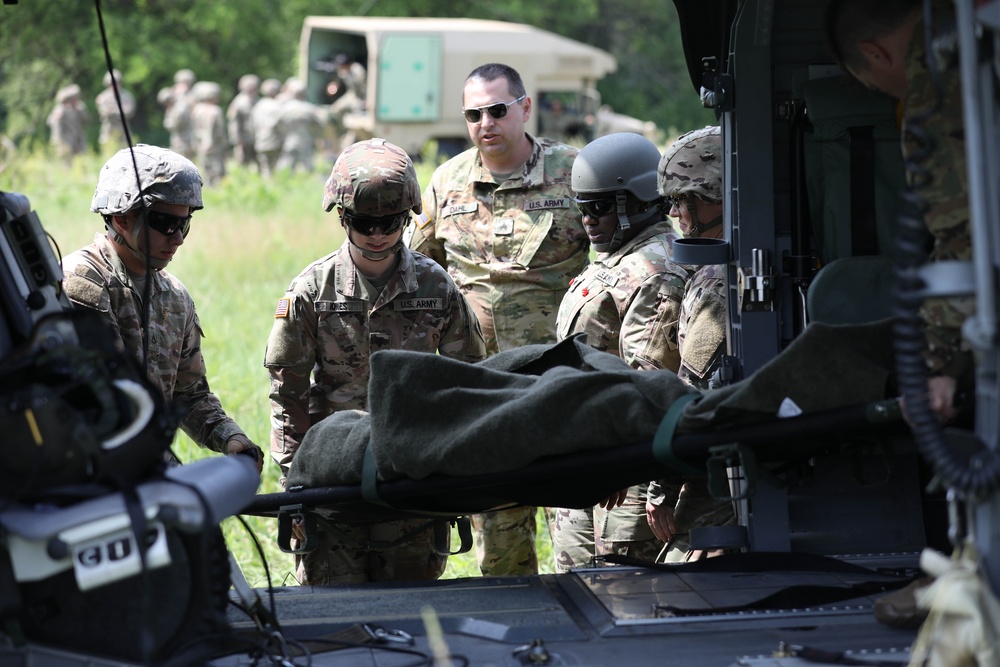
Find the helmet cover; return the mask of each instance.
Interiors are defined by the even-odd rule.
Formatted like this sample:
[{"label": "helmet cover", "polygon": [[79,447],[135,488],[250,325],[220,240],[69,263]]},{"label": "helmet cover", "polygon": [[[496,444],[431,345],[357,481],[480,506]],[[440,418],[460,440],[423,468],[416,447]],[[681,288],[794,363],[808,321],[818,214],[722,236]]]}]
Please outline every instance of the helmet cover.
[{"label": "helmet cover", "polygon": [[337,205],[355,214],[372,217],[385,217],[399,214],[409,210],[421,213],[421,197],[418,179],[411,159],[403,149],[380,138],[374,138],[351,145],[340,154],[324,187],[323,209],[328,212]]},{"label": "helmet cover", "polygon": [[713,202],[720,202],[722,198],[722,188],[723,158],[721,132],[720,126],[709,126],[686,133],[678,138],[667,150],[660,161],[657,172],[657,186],[660,194],[665,197],[694,194]]},{"label": "helmet cover", "polygon": [[[120,215],[141,204],[148,206],[157,201],[169,204],[183,205],[195,210],[203,208],[202,191],[202,179],[196,167],[190,160],[171,150],[146,144],[138,144],[132,149],[125,148],[117,152],[102,168],[91,206],[91,211],[106,215]],[[136,166],[139,174],[139,184],[136,183]]]}]

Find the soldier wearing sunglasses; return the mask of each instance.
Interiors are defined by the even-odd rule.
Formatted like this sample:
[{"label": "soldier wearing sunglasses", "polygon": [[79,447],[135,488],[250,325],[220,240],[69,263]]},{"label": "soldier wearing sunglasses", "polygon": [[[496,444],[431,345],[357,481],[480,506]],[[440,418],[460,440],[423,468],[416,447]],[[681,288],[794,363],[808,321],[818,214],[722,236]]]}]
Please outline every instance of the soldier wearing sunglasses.
[{"label": "soldier wearing sunglasses", "polygon": [[202,178],[192,161],[168,149],[143,144],[117,152],[102,168],[90,210],[103,216],[107,233],[96,235],[94,242],[63,259],[64,289],[74,305],[104,313],[125,349],[133,355],[139,368],[146,368],[149,381],[160,389],[165,399],[185,408],[180,426],[197,445],[222,453],[246,453],[254,457],[260,471],[264,456],[232,418],[228,417],[208,384],[201,346],[202,331],[192,298],[182,283],[165,269],[183,243],[189,231],[192,213],[202,208]]},{"label": "soldier wearing sunglasses", "polygon": [[[657,190],[657,169],[661,153],[651,141],[637,134],[625,132],[602,136],[583,148],[572,166],[572,186],[592,247],[598,252],[596,261],[574,279],[558,310],[557,329],[560,339],[584,332],[588,345],[618,356],[636,370],[678,370],[681,360],[678,344],[678,321],[685,285],[692,271],[672,261],[672,245],[675,235],[667,218],[667,204]],[[594,556],[614,554],[654,561],[663,545],[646,521],[647,484],[627,488],[602,505],[583,509],[549,508],[549,519],[557,571],[588,566]]]},{"label": "soldier wearing sunglasses", "polygon": [[[324,189],[323,206],[327,212],[335,209],[348,237],[341,248],[307,266],[278,301],[264,362],[271,376],[271,455],[286,474],[308,428],[336,411],[368,409],[369,357],[380,349],[398,349],[442,355],[469,362],[481,361],[486,355],[482,333],[474,313],[446,271],[430,259],[405,247],[401,239],[411,213],[421,212],[420,189],[413,163],[403,149],[378,138],[350,145],[338,158]],[[299,583],[317,585],[411,579],[435,579],[443,573],[447,559],[433,551],[433,530],[423,518],[361,526],[336,523],[334,530],[319,526],[317,547],[298,560]],[[372,551],[366,545],[400,541],[406,544]],[[293,524],[293,534],[299,541],[306,537],[300,526]]]},{"label": "soldier wearing sunglasses", "polygon": [[[589,242],[570,190],[570,171],[578,149],[525,132],[534,106],[517,71],[506,65],[494,63],[475,68],[465,80],[461,109],[474,147],[446,162],[436,170],[423,196],[423,213],[417,218],[409,246],[445,266],[480,319],[489,354],[529,344],[555,342],[555,314],[571,279],[579,273],[589,260]],[[535,508],[520,508],[475,516],[477,558],[483,575],[522,575],[538,572],[535,548]]]}]

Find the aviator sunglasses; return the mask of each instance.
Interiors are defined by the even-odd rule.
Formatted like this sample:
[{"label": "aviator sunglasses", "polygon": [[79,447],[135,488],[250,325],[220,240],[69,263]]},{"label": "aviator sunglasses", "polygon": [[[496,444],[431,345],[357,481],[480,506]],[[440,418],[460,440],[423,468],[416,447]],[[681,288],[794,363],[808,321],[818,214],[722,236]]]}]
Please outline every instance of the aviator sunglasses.
[{"label": "aviator sunglasses", "polygon": [[159,211],[151,210],[146,210],[146,225],[150,228],[163,235],[168,237],[173,235],[179,230],[184,238],[188,235],[192,216],[177,216]]},{"label": "aviator sunglasses", "polygon": [[466,119],[470,123],[476,123],[480,122],[484,109],[493,119],[498,120],[504,118],[507,114],[509,107],[525,99],[527,95],[522,96],[508,103],[498,103],[482,107],[463,108],[463,112]]},{"label": "aviator sunglasses", "polygon": [[409,219],[409,211],[394,215],[379,217],[363,216],[343,210],[342,219],[351,229],[365,236],[372,236],[376,228],[381,229],[383,235],[388,236],[400,230]]},{"label": "aviator sunglasses", "polygon": [[614,210],[616,203],[615,199],[611,198],[596,199],[590,200],[581,200],[574,197],[574,201],[582,214],[594,218],[600,218],[610,213]]}]

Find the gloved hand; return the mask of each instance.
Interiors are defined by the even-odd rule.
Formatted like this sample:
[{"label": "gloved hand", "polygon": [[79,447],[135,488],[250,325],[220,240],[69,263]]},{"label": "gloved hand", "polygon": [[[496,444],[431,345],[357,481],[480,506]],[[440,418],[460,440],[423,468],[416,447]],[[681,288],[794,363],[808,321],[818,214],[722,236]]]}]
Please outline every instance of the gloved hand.
[{"label": "gloved hand", "polygon": [[231,455],[236,454],[242,454],[250,456],[254,459],[258,474],[262,472],[263,463],[264,457],[261,449],[244,436],[237,435],[230,438],[226,444],[226,453]]}]

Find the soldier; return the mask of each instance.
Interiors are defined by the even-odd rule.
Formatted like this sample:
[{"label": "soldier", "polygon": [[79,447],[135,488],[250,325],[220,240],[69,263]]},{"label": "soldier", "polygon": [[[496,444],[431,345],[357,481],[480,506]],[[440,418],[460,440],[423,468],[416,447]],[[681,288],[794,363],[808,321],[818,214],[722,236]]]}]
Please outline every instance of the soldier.
[{"label": "soldier", "polygon": [[[573,281],[558,310],[557,331],[560,339],[583,332],[589,345],[618,356],[638,370],[666,369],[676,372],[680,364],[677,329],[681,302],[690,271],[672,261],[673,228],[666,218],[666,205],[657,190],[657,168],[661,155],[653,143],[635,133],[615,133],[595,140],[582,149],[572,166],[572,187],[592,246],[597,252],[597,260]],[[586,565],[597,555],[618,554],[654,562],[663,544],[653,533],[646,519],[647,484],[629,486],[620,505],[612,502],[586,509],[550,508],[548,512],[557,572]]]},{"label": "soldier", "polygon": [[279,169],[299,170],[310,172],[314,170],[314,160],[317,140],[323,133],[325,122],[325,113],[322,108],[305,100],[305,84],[297,79],[289,79],[285,86],[286,99],[281,103],[278,125],[278,129],[283,138],[281,153],[276,164]]},{"label": "soldier", "polygon": [[254,150],[254,141],[251,117],[253,107],[257,102],[259,94],[260,78],[253,74],[246,74],[240,78],[238,85],[239,92],[233,99],[227,109],[226,115],[228,123],[229,140],[234,149],[235,158],[238,164],[245,167],[256,164],[256,156]]},{"label": "soldier", "polygon": [[56,104],[46,120],[51,132],[51,143],[56,147],[57,155],[70,164],[75,156],[83,152],[86,148],[85,128],[89,120],[89,115],[85,105],[80,98],[81,90],[75,83],[60,89],[56,96]]},{"label": "soldier", "polygon": [[[677,218],[679,229],[685,238],[721,238],[723,229],[722,179],[723,159],[720,127],[709,126],[681,136],[666,150],[657,167],[657,186],[659,194],[667,199],[671,217]],[[680,359],[679,377],[694,388],[707,390],[726,350],[728,322],[725,291],[725,267],[720,265],[697,266],[685,286],[680,312],[677,336]],[[683,484],[654,482],[650,484],[646,512],[648,522],[659,539],[670,543],[671,549],[662,560],[674,561],[688,558],[690,543],[688,537],[692,529],[735,522],[731,502],[712,499],[704,480],[689,480]]]},{"label": "soldier", "polygon": [[229,148],[223,111],[219,104],[221,88],[217,82],[199,81],[193,87],[191,93],[194,103],[191,113],[192,133],[197,160],[205,174],[206,185],[216,185],[225,175],[225,161]]},{"label": "soldier", "polygon": [[[189,159],[194,159],[195,155],[191,111],[194,101],[191,96],[191,91],[196,79],[194,72],[189,69],[182,69],[175,73],[173,87],[161,91],[165,99],[159,103],[165,108],[164,117],[164,126],[170,133],[170,145],[171,149]],[[169,90],[169,94],[164,91]]]},{"label": "soldier", "polygon": [[[517,71],[506,65],[494,63],[476,68],[467,78],[463,89],[463,111],[474,147],[438,167],[424,193],[424,211],[417,219],[409,247],[428,255],[447,268],[480,319],[490,354],[531,343],[551,343],[556,341],[555,321],[557,310],[570,282],[589,262],[589,241],[578,210],[573,206],[569,172],[578,149],[525,133],[525,124],[531,116],[532,102]],[[537,572],[535,508],[520,508],[473,516],[478,561],[483,574],[528,574]]]},{"label": "soldier", "polygon": [[[943,49],[935,42],[933,63],[940,71],[932,71],[927,64],[924,21],[919,0],[896,0],[879,3],[865,3],[852,0],[835,0],[828,5],[825,28],[829,47],[838,63],[868,88],[896,97],[904,106],[902,142],[903,160],[920,162],[919,174],[907,169],[907,181],[927,206],[922,216],[935,240],[929,261],[970,261],[972,256],[965,154],[961,78],[948,69],[956,55],[955,50]],[[962,336],[962,323],[976,311],[974,297],[926,299],[922,311],[928,345],[924,355],[929,374],[928,389],[930,408],[944,421],[958,416],[953,401],[959,387],[971,388],[974,373],[972,352]],[[953,4],[936,0],[933,4],[934,12],[942,17],[942,23],[955,21]]]},{"label": "soldier", "polygon": [[[403,150],[379,138],[352,145],[339,156],[324,189],[323,207],[327,212],[335,208],[348,238],[339,250],[310,264],[292,283],[278,303],[264,361],[270,375],[272,415],[271,451],[285,474],[308,428],[337,410],[366,410],[370,355],[380,349],[400,349],[439,354],[474,363],[485,358],[485,346],[477,320],[448,273],[431,260],[404,247],[401,235],[411,212],[421,212],[419,183],[411,160]],[[334,525],[332,531],[321,527],[317,549],[304,555],[297,565],[300,582],[313,585],[410,579],[435,579],[443,573],[447,558],[433,551],[433,531],[422,518],[364,526]],[[379,551],[369,551],[363,546],[373,541],[392,541],[412,531],[416,538],[402,546]],[[300,527],[293,527],[297,539],[305,538]]]},{"label": "soldier", "polygon": [[263,81],[260,87],[261,96],[253,108],[251,114],[251,121],[254,139],[254,148],[261,175],[268,178],[272,175],[277,163],[283,142],[283,138],[278,127],[281,104],[276,98],[282,84],[276,79],[271,78]]},{"label": "soldier", "polygon": [[187,237],[193,212],[202,208],[202,180],[193,162],[169,150],[139,143],[134,149],[121,149],[103,166],[90,209],[102,215],[108,233],[96,235],[93,243],[67,256],[63,261],[65,292],[75,306],[101,312],[140,368],[146,368],[149,381],[160,390],[167,401],[172,401],[185,408],[181,427],[199,446],[223,453],[252,453],[260,471],[264,456],[232,418],[228,417],[208,383],[201,348],[202,331],[193,300],[184,285],[165,269]]},{"label": "soldier", "polygon": [[[104,89],[95,99],[95,103],[100,122],[99,144],[103,147],[110,145],[114,147],[126,144],[125,130],[121,118],[121,113],[125,115],[126,122],[133,117],[136,109],[135,97],[127,90],[122,87],[122,76],[120,71],[116,69],[109,73],[105,74],[103,80]],[[116,88],[121,101],[121,112],[115,93]]]}]

